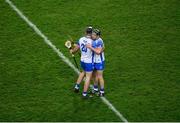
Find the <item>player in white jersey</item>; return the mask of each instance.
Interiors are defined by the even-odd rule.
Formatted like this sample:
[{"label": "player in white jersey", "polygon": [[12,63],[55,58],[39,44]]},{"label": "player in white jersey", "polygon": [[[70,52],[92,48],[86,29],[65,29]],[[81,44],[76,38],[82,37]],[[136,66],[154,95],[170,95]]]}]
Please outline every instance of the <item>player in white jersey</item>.
[{"label": "player in white jersey", "polygon": [[96,79],[94,80],[96,80],[94,84],[94,91],[98,91],[98,81],[100,84],[100,94],[98,95],[103,96],[104,96],[104,82],[103,73],[105,61],[104,52],[104,45],[103,41],[100,37],[100,31],[98,29],[94,29],[92,33],[92,37],[93,41],[92,45],[88,44],[85,46],[89,48],[93,51],[93,57],[94,67],[94,71],[96,72],[95,76],[96,74]]},{"label": "player in white jersey", "polygon": [[71,53],[75,53],[76,52],[80,49],[81,53],[81,66],[83,70],[83,72],[81,72],[78,78],[75,88],[76,91],[79,91],[79,85],[81,81],[85,74],[86,78],[85,76],[85,81],[83,93],[83,97],[87,97],[87,92],[89,87],[90,81],[92,74],[94,65],[93,67],[93,59],[92,54],[93,54],[92,50],[86,47],[87,44],[92,45],[92,41],[93,42],[91,38],[92,30],[92,28],[87,28],[86,31],[86,36],[83,37],[79,39],[79,40],[74,48],[70,50]]}]

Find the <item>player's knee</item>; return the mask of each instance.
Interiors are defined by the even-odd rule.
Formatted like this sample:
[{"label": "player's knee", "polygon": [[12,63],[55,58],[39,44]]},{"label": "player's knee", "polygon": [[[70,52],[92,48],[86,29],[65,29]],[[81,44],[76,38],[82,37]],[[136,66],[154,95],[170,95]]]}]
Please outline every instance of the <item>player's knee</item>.
[{"label": "player's knee", "polygon": [[99,79],[103,78],[102,74],[98,74],[97,77]]}]

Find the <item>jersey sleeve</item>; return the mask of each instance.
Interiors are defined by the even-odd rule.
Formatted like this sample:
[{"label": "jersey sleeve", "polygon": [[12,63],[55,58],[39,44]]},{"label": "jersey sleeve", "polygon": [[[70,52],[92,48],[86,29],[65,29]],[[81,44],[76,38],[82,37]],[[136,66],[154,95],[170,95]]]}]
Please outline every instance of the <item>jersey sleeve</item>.
[{"label": "jersey sleeve", "polygon": [[104,47],[103,46],[103,41],[101,40],[100,39],[97,43],[97,47],[100,48]]},{"label": "jersey sleeve", "polygon": [[94,41],[92,41],[92,47],[95,48],[96,48],[96,42]]}]

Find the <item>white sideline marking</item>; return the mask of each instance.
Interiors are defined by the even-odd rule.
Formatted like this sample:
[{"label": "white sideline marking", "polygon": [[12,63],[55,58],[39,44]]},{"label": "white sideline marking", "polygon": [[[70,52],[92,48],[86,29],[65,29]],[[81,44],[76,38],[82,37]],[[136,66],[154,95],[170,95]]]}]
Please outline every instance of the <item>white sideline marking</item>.
[{"label": "white sideline marking", "polygon": [[123,122],[128,123],[127,119],[112,105],[105,97],[100,97],[104,103],[108,106],[109,106],[110,109],[120,118]]},{"label": "white sideline marking", "polygon": [[19,16],[33,29],[39,36],[43,38],[45,43],[51,47],[54,51],[55,52],[57,53],[60,58],[62,58],[63,61],[67,64],[78,74],[80,73],[76,67],[72,64],[68,58],[64,56],[62,52],[59,51],[59,49],[57,49],[55,45],[53,45],[51,41],[46,37],[48,36],[46,36],[39,30],[35,24],[34,24],[25,16],[23,14],[10,0],[5,0],[12,8],[15,12],[16,11]]},{"label": "white sideline marking", "polygon": [[[43,38],[45,43],[51,47],[54,51],[55,52],[56,52],[61,59],[68,65],[78,74],[81,72],[72,64],[68,58],[64,56],[62,52],[57,49],[55,45],[53,45],[51,41],[38,29],[36,25],[31,22],[19,9],[9,0],[5,0],[10,6],[14,11],[16,11],[20,18],[21,18],[36,32],[39,36]],[[124,118],[124,116],[109,102],[105,97],[101,97],[102,101],[118,116],[123,122],[128,122],[126,118]]]}]

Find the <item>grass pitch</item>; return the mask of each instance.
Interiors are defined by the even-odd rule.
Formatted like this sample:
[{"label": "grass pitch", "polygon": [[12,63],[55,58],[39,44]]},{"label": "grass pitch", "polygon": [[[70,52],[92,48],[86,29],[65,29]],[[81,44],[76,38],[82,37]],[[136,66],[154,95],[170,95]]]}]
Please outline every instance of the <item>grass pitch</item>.
[{"label": "grass pitch", "polygon": [[[106,57],[105,82],[106,80],[106,96],[112,103],[124,116],[129,121],[180,121],[180,34],[180,13],[179,0],[133,0],[129,1],[125,0],[64,0],[13,0],[13,2],[64,54],[71,59],[72,58],[63,44],[70,34],[75,41],[83,35],[83,31],[86,26],[91,25],[101,29],[106,47],[105,53]],[[0,0],[0,5],[0,99],[0,121],[110,121],[121,121],[98,97],[84,102],[79,95],[72,93],[72,87],[77,76],[70,67],[67,66],[43,41],[9,6],[4,0]]]}]

